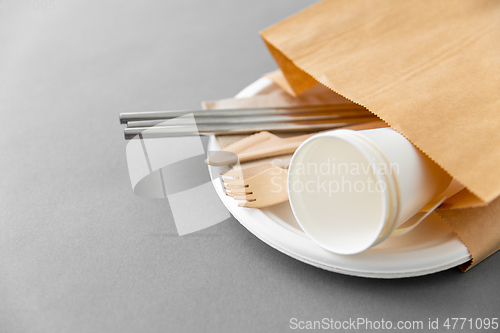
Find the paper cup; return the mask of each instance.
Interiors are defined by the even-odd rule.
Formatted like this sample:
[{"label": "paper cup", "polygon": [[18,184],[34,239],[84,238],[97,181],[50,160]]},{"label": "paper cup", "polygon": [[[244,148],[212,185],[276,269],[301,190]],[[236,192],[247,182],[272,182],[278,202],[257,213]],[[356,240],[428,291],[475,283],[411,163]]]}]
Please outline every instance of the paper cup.
[{"label": "paper cup", "polygon": [[359,131],[337,130],[316,135],[305,141],[294,153],[289,169],[288,184],[289,198],[294,215],[305,233],[320,246],[332,252],[340,254],[354,254],[359,253],[379,243],[391,235],[394,230],[417,213],[423,207],[447,188],[452,179],[448,174],[411,144],[404,136],[389,128]]}]

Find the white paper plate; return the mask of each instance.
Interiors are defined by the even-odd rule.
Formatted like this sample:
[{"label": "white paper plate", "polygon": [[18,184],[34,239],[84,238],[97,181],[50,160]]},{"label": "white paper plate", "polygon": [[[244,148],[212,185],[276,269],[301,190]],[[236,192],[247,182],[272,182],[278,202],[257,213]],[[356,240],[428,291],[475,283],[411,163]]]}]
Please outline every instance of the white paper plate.
[{"label": "white paper plate", "polygon": [[[424,275],[440,271],[457,266],[470,260],[468,250],[451,229],[438,220],[432,215],[424,221],[413,231],[406,235],[394,238],[390,238],[381,244],[360,254],[347,256],[333,254],[323,249],[310,240],[301,229],[294,217],[288,202],[264,209],[251,209],[238,207],[236,201],[224,194],[221,182],[213,182],[217,193],[227,208],[238,221],[246,228],[265,243],[291,257],[306,263],[326,270],[349,275],[377,278],[397,278]],[[261,78],[240,92],[236,97],[240,98],[253,96],[262,91],[272,83],[268,78]],[[210,137],[208,151],[215,151],[220,149],[215,137]]]}]

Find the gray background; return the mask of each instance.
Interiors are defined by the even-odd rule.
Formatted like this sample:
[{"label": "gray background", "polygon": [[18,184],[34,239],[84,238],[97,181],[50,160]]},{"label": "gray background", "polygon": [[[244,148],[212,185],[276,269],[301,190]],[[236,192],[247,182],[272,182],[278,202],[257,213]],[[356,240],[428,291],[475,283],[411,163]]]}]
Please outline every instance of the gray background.
[{"label": "gray background", "polygon": [[[118,123],[118,112],[199,107],[200,101],[229,97],[275,66],[257,32],[310,5],[310,1],[284,0],[262,1],[91,1],[33,0],[16,2],[5,0],[0,3],[0,107],[2,119],[0,171],[0,332],[279,332],[288,330],[290,317],[305,320],[367,318],[373,320],[423,320],[426,324],[429,318],[464,317],[469,318],[498,316],[500,312],[499,287],[500,255],[496,254],[465,274],[455,268],[425,277],[396,280],[378,280],[350,277],[323,271],[290,258],[264,244],[232,218],[199,233],[178,238],[167,201],[134,197],[129,184],[122,128]],[[49,1],[53,10],[33,9]]]}]

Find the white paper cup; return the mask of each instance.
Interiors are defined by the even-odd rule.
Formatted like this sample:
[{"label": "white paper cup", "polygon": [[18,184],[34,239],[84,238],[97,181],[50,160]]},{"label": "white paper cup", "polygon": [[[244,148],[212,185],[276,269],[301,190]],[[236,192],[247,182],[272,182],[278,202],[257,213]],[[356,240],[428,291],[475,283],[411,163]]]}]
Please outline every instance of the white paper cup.
[{"label": "white paper cup", "polygon": [[391,235],[394,230],[417,213],[423,207],[447,188],[452,179],[448,174],[412,145],[404,136],[389,128],[359,131],[337,130],[316,135],[303,142],[294,154],[289,167],[288,186],[290,203],[295,217],[305,233],[320,246],[332,252],[340,254],[354,254],[359,253],[379,243]]}]

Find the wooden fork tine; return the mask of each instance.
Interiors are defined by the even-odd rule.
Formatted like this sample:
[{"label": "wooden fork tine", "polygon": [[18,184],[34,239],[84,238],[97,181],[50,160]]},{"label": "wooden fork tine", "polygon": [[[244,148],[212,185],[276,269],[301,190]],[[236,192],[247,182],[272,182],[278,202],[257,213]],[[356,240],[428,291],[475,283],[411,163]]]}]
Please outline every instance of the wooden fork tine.
[{"label": "wooden fork tine", "polygon": [[225,186],[225,189],[228,190],[235,192],[243,192],[241,193],[251,192],[251,190],[247,187],[249,186],[242,186],[229,185]]},{"label": "wooden fork tine", "polygon": [[246,195],[235,195],[233,198],[236,200],[247,200],[245,201],[250,202],[255,201],[255,196],[253,194],[250,194]]},{"label": "wooden fork tine", "polygon": [[231,192],[226,192],[226,195],[233,198],[234,200],[236,195],[237,197],[237,195]]},{"label": "wooden fork tine", "polygon": [[222,178],[222,181],[227,185],[233,185],[244,186],[246,185],[244,179],[240,178]]},{"label": "wooden fork tine", "polygon": [[253,192],[247,187],[249,186],[232,187],[227,187],[225,186],[224,188],[229,191],[233,192],[234,193],[248,193]]},{"label": "wooden fork tine", "polygon": [[235,199],[236,200],[253,200],[255,199],[255,195],[252,193],[248,193],[248,194],[244,192],[240,193],[230,192],[226,192],[226,195],[231,197]]}]

